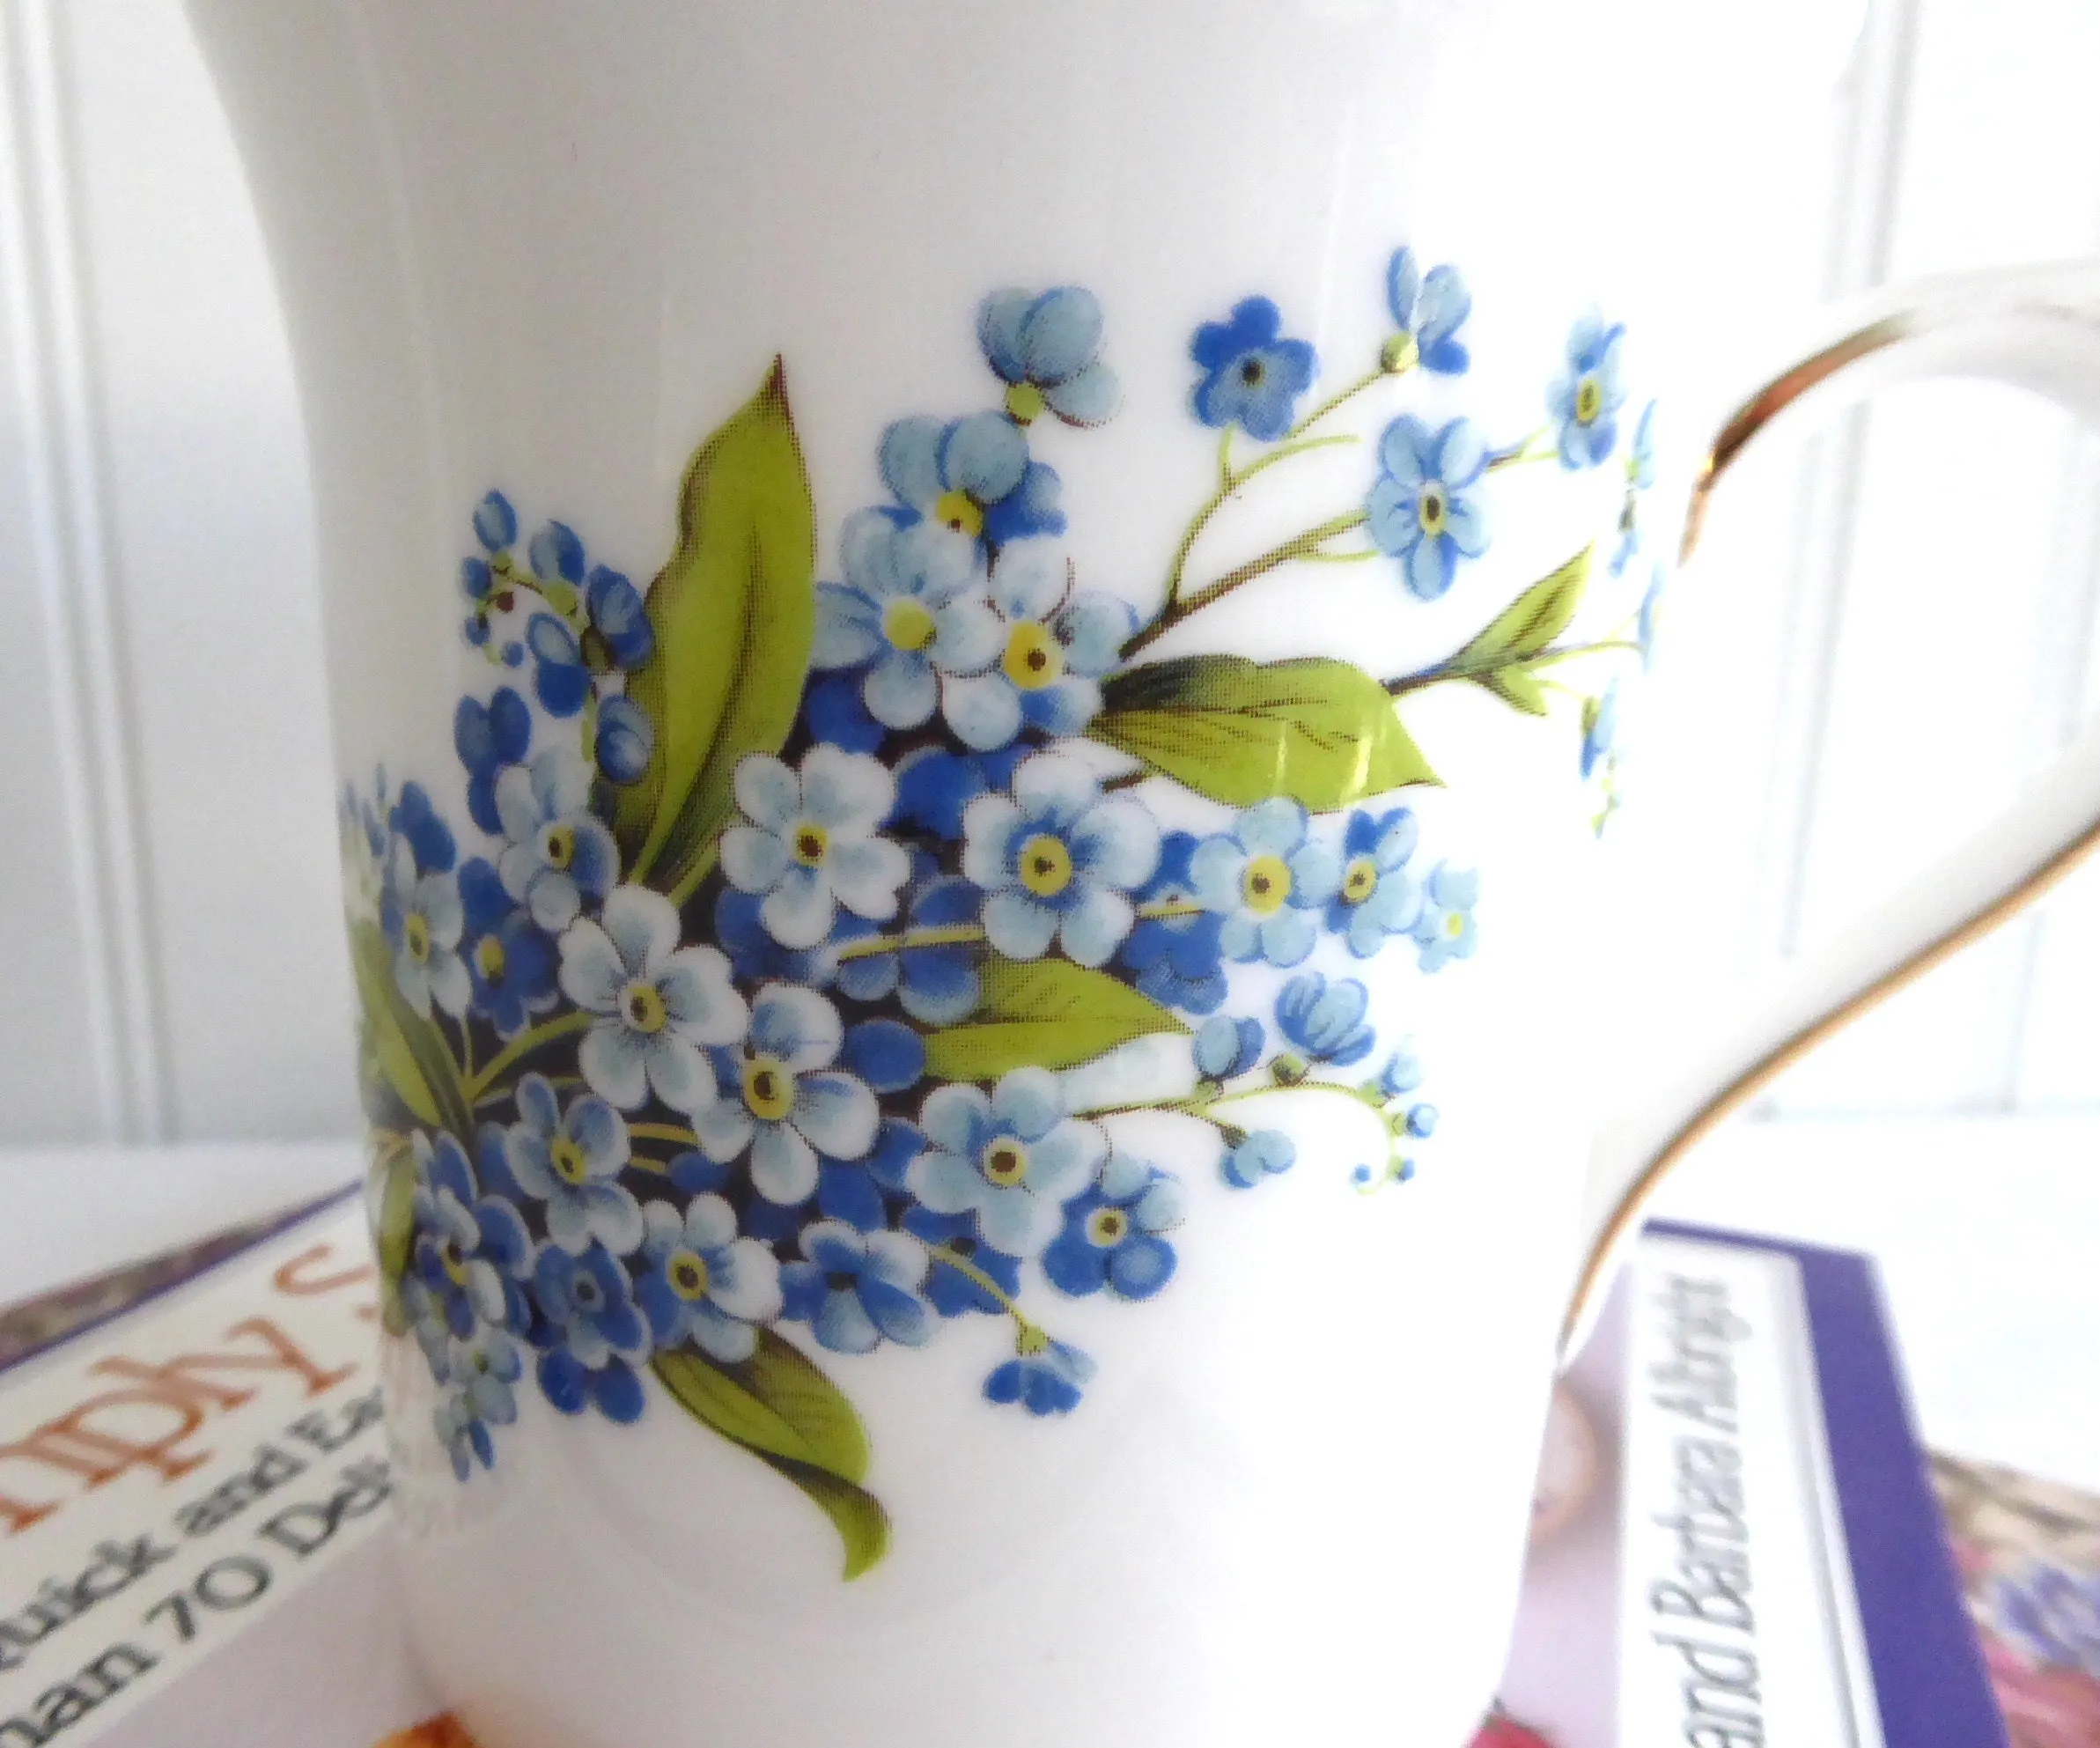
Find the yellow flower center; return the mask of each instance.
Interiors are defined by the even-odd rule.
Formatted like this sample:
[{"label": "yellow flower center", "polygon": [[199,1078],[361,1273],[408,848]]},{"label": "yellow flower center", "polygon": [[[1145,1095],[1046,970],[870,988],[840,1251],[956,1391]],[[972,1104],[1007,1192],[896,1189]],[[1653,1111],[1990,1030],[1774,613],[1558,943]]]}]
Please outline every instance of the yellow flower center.
[{"label": "yellow flower center", "polygon": [[792,837],[791,847],[795,859],[802,866],[814,868],[822,865],[828,853],[829,843],[828,834],[820,826],[806,822],[797,827]]},{"label": "yellow flower center", "polygon": [[1463,936],[1465,929],[1466,918],[1463,913],[1455,911],[1448,915],[1442,926],[1447,937],[1455,940]]},{"label": "yellow flower center", "polygon": [[491,984],[499,983],[506,969],[506,954],[500,939],[493,933],[483,937],[475,948],[475,963],[484,981]]},{"label": "yellow flower center", "polygon": [[1028,1159],[1026,1148],[1018,1140],[1009,1137],[996,1141],[986,1150],[982,1161],[982,1171],[988,1181],[1002,1187],[1019,1185],[1024,1182],[1028,1172]]},{"label": "yellow flower center", "polygon": [[1581,424],[1588,424],[1594,422],[1603,411],[1603,394],[1601,385],[1595,375],[1586,375],[1579,382],[1575,398],[1575,416]]},{"label": "yellow flower center", "polygon": [[456,1285],[464,1286],[468,1280],[468,1272],[467,1262],[454,1240],[449,1237],[442,1241],[438,1248],[441,1265],[449,1279]]},{"label": "yellow flower center", "polygon": [[1104,1207],[1097,1210],[1087,1218],[1085,1229],[1088,1241],[1098,1248],[1112,1249],[1123,1243],[1129,1235],[1131,1228],[1130,1217],[1124,1209],[1113,1207]]},{"label": "yellow flower center", "polygon": [[933,641],[937,628],[932,613],[918,601],[910,598],[900,598],[892,601],[885,609],[883,623],[884,637],[896,649],[911,652],[924,651]]},{"label": "yellow flower center", "polygon": [[748,1109],[759,1119],[777,1122],[785,1118],[792,1108],[796,1088],[795,1076],[779,1058],[763,1054],[752,1057],[743,1071],[743,1096]]},{"label": "yellow flower center", "polygon": [[665,1273],[667,1283],[678,1297],[688,1302],[698,1301],[705,1296],[710,1285],[710,1272],[705,1260],[691,1250],[681,1250],[674,1252],[666,1264]]},{"label": "yellow flower center", "polygon": [[410,912],[406,918],[403,926],[404,942],[412,959],[420,963],[428,962],[431,949],[432,942],[429,922],[421,913]]},{"label": "yellow flower center", "polygon": [[552,1141],[549,1150],[551,1169],[561,1180],[572,1186],[580,1186],[588,1181],[590,1176],[587,1159],[579,1145],[565,1136]]},{"label": "yellow flower center", "polygon": [[952,530],[975,538],[982,534],[984,524],[983,510],[967,493],[961,490],[951,490],[942,495],[933,507],[933,519]]},{"label": "yellow flower center", "polygon": [[1394,336],[1386,342],[1381,350],[1380,358],[1382,368],[1388,373],[1396,375],[1403,374],[1415,367],[1419,360],[1419,348],[1416,336],[1406,332]]},{"label": "yellow flower center", "polygon": [[667,1022],[667,1010],[660,992],[650,982],[637,980],[628,984],[619,998],[619,1010],[625,1022],[633,1029],[646,1035],[652,1035],[661,1030]]},{"label": "yellow flower center", "polygon": [[1448,519],[1448,502],[1441,483],[1432,482],[1425,484],[1418,494],[1418,518],[1425,534],[1433,538],[1445,531]]},{"label": "yellow flower center", "polygon": [[1045,627],[1036,622],[1024,621],[1012,628],[1001,667],[1007,678],[1021,690],[1041,690],[1060,678],[1065,670],[1064,651]]},{"label": "yellow flower center", "polygon": [[542,837],[542,855],[549,867],[564,871],[572,863],[575,849],[575,834],[572,828],[558,825],[548,828]]},{"label": "yellow flower center", "polygon": [[1025,426],[1041,416],[1046,408],[1046,401],[1042,390],[1033,384],[1025,382],[1011,386],[1006,392],[1006,407],[1009,415],[1016,423]]},{"label": "yellow flower center", "polygon": [[1267,916],[1276,912],[1286,903],[1293,881],[1286,864],[1278,857],[1265,855],[1251,859],[1242,877],[1242,895],[1247,906],[1259,915]]},{"label": "yellow flower center", "polygon": [[1017,860],[1017,871],[1023,888],[1038,897],[1051,898],[1065,890],[1073,877],[1074,868],[1069,847],[1058,837],[1045,832],[1030,838],[1023,846]]},{"label": "yellow flower center", "polygon": [[1349,904],[1359,904],[1370,896],[1377,888],[1379,876],[1375,862],[1369,855],[1353,858],[1346,866],[1341,887],[1341,896]]}]

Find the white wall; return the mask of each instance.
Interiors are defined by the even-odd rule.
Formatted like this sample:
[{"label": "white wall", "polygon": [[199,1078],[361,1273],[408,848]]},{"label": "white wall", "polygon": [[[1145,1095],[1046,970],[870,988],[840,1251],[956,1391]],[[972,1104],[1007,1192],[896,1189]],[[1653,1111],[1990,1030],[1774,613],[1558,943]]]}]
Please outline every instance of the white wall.
[{"label": "white wall", "polygon": [[[229,141],[174,0],[0,0],[0,1141],[327,1135],[350,1127],[348,989],[336,936],[333,831],[303,458],[273,297]],[[1707,563],[1673,603],[1659,685],[1664,720],[1635,767],[1627,848],[1652,868],[1622,948],[1722,986],[1832,929],[2008,790],[2077,718],[2094,686],[2100,448],[2045,408],[1978,386],[1911,389],[1810,451],[1753,458],[1719,511]],[[1843,89],[1770,141],[1770,172],[1725,273],[1757,278],[1773,319],[1899,274],[2100,248],[2100,136],[2089,126],[2089,74],[2100,63],[2100,11],[2085,0],[1879,0]],[[2100,876],[1920,986],[1792,1079],[1779,1104],[1789,1113],[2100,1110]]]}]

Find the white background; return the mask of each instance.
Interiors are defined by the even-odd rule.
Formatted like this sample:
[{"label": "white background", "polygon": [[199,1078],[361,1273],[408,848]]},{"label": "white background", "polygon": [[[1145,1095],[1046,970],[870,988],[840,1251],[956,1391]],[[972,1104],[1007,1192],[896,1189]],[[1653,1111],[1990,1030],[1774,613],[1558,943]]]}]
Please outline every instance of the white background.
[{"label": "white background", "polygon": [[[175,0],[0,0],[0,1147],[159,1140],[208,1144],[189,1168],[207,1176],[232,1142],[347,1137],[356,1125],[304,457],[279,318],[232,146]],[[2079,719],[2093,693],[2100,560],[2100,443],[2009,390],[1948,384],[1900,391],[1811,449],[1754,455],[1720,507],[1705,564],[1676,595],[1621,838],[1632,897],[1625,916],[1597,919],[1665,1019],[1672,977],[1724,990],[1823,937],[1984,815]],[[2100,1302],[2074,1296],[2100,1237],[2100,1205],[2086,1188],[2100,1128],[2100,873],[1912,992],[1792,1076],[1752,1135],[1724,1140],[1673,1195],[1673,1210],[1871,1246],[1886,1258],[1930,1434],[1960,1448],[2100,1479],[2089,1331]],[[2100,13],[2088,0],[1878,0],[1828,104],[1772,123],[1765,176],[1715,275],[1784,327],[1824,299],[1914,273],[2100,249],[2100,135],[2089,124]],[[87,1155],[37,1154],[34,1179],[99,1201]],[[0,1180],[0,1225],[14,1219],[21,1177]]]}]

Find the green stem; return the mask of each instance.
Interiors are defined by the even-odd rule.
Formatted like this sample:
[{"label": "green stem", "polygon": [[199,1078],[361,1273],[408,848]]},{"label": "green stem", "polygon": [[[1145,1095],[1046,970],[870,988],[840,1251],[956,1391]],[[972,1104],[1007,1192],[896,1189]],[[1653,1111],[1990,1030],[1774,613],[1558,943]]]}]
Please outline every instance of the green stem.
[{"label": "green stem", "polygon": [[1179,623],[1218,601],[1246,583],[1296,559],[1315,556],[1327,540],[1366,526],[1368,514],[1360,510],[1333,518],[1310,528],[1240,566],[1192,594],[1169,602],[1151,623],[1143,628],[1124,645],[1122,653],[1126,660],[1151,645]]},{"label": "green stem", "polygon": [[1375,1099],[1361,1088],[1344,1082],[1308,1079],[1286,1084],[1267,1084],[1221,1094],[1212,1100],[1195,1114],[1204,1115],[1221,1106],[1256,1098],[1304,1092],[1323,1091],[1344,1097],[1359,1105],[1375,1110],[1382,1108],[1383,1099]]},{"label": "green stem", "polygon": [[1287,434],[1290,439],[1296,439],[1356,396],[1390,374],[1382,365],[1363,378],[1336,394],[1299,421]]},{"label": "green stem", "polygon": [[1356,437],[1345,435],[1283,443],[1236,472],[1230,467],[1229,455],[1232,427],[1227,426],[1219,453],[1220,482],[1214,494],[1201,506],[1185,530],[1170,566],[1167,581],[1165,611],[1171,611],[1178,601],[1189,560],[1198,538],[1231,496],[1250,480],[1280,461],[1320,449],[1357,442]]},{"label": "green stem", "polygon": [[1492,472],[1522,464],[1557,458],[1558,450],[1551,437],[1551,426],[1544,427],[1527,437],[1515,449],[1497,457],[1488,464],[1488,471]]},{"label": "green stem", "polygon": [[[903,931],[895,934],[865,937],[844,943],[836,949],[835,959],[841,962],[895,951],[983,942],[987,937],[982,924],[939,926]],[[1168,900],[1137,907],[1136,915],[1141,918],[1172,918],[1198,914],[1204,907],[1192,902]]]},{"label": "green stem", "polygon": [[1021,1310],[1015,1301],[986,1272],[965,1258],[945,1244],[934,1244],[927,1247],[933,1260],[954,1270],[991,1295],[1017,1324],[1023,1331],[1042,1332]]},{"label": "green stem", "polygon": [[650,1123],[629,1123],[627,1132],[631,1139],[663,1140],[688,1147],[699,1147],[699,1139],[691,1129],[677,1125]]},{"label": "green stem", "polygon": [[588,1028],[599,1017],[593,1013],[572,1012],[521,1033],[484,1066],[480,1073],[465,1081],[464,1088],[470,1104],[476,1102],[506,1070],[527,1055],[550,1043]]},{"label": "green stem", "polygon": [[1535,670],[1582,656],[1615,651],[1639,652],[1637,641],[1613,638],[1546,650],[1534,654],[1507,651],[1477,661],[1453,660],[1384,682],[1387,691],[1396,697],[1450,681],[1475,679],[1511,667],[1524,667]]}]

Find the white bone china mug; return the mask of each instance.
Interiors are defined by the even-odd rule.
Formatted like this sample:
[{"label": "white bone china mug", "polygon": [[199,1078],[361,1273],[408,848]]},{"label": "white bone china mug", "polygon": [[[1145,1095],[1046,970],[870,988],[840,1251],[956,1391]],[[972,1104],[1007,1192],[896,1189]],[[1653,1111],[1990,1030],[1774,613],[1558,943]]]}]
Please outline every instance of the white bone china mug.
[{"label": "white bone china mug", "polygon": [[[438,1687],[486,1748],[1212,1747],[1289,1739],[1457,1745],[1490,1702],[1510,1616],[1537,1438],[1571,1280],[1588,1302],[1647,1184],[1703,1127],[1833,1022],[2033,894],[2092,834],[2100,752],[2085,744],[1988,835],[1622,1118],[1603,1122],[1584,999],[1603,974],[1595,842],[1618,802],[1617,721],[1638,695],[1699,446],[1655,313],[1697,294],[1669,209],[1613,165],[1628,90],[1721,82],[1757,20],[1699,62],[1639,61],[1678,8],[1427,0],[191,0],[248,164],[293,338],[314,473],[410,1629]],[[1847,325],[1721,428],[1702,490],[1777,410],[1920,369],[1989,372],[2093,403],[2100,277],[2070,269],[1920,288]]]}]

